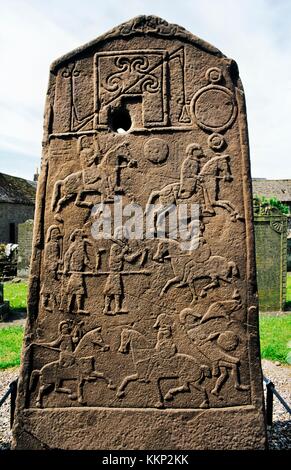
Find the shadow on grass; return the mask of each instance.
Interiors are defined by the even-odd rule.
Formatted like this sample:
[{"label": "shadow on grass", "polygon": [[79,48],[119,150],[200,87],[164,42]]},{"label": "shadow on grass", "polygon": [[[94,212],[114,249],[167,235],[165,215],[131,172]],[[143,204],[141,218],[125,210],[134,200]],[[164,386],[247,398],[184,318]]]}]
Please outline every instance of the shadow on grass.
[{"label": "shadow on grass", "polygon": [[0,328],[3,328],[11,325],[15,322],[17,323],[15,324],[23,323],[22,320],[24,321],[27,317],[27,313],[26,308],[18,308],[18,309],[10,307],[7,317],[0,322]]}]

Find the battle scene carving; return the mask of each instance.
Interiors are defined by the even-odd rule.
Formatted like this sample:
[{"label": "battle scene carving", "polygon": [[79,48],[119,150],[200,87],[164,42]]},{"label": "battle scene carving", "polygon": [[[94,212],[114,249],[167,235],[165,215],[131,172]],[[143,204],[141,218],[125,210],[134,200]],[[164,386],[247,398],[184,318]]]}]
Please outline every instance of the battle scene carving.
[{"label": "battle scene carving", "polygon": [[121,144],[110,150],[101,159],[94,147],[94,142],[86,136],[79,137],[79,144],[78,149],[81,162],[82,170],[67,176],[64,180],[60,180],[55,183],[52,201],[52,211],[60,212],[65,203],[75,198],[74,204],[79,207],[92,207],[93,203],[85,202],[86,194],[93,194],[99,195],[101,201],[112,201],[115,194],[122,194],[123,190],[121,180],[121,172],[123,167],[135,167],[136,161],[130,157],[130,152],[127,144]]},{"label": "battle scene carving", "polygon": [[[83,135],[77,139],[76,153],[80,170],[56,181],[52,190],[51,209],[55,222],[48,228],[44,252],[44,271],[50,280],[50,286],[57,281],[61,289],[41,289],[43,311],[51,312],[57,317],[65,316],[58,339],[50,343],[38,342],[39,347],[62,351],[62,343],[69,352],[68,362],[64,368],[62,352],[59,358],[44,365],[32,373],[31,390],[38,376],[39,386],[35,404],[42,407],[46,399],[56,401],[60,393],[67,394],[69,399],[63,406],[72,406],[76,397],[79,404],[85,403],[84,392],[96,378],[100,378],[112,387],[111,377],[115,376],[114,367],[118,365],[119,370],[115,406],[133,402],[135,387],[142,392],[142,384],[150,390],[148,401],[155,407],[186,406],[185,397],[191,394],[194,407],[205,408],[218,405],[222,401],[221,390],[232,385],[236,393],[233,398],[234,403],[249,402],[249,385],[240,382],[240,365],[246,350],[241,350],[239,336],[230,328],[243,320],[240,268],[227,251],[218,251],[208,235],[215,226],[218,215],[230,229],[239,221],[238,229],[243,228],[243,218],[233,202],[221,196],[227,187],[233,186],[232,157],[223,153],[211,155],[197,143],[184,144],[175,182],[163,186],[159,189],[147,190],[148,198],[143,197],[144,217],[150,209],[154,211],[154,224],[149,241],[132,241],[123,227],[118,227],[109,239],[96,241],[90,231],[90,211],[95,202],[101,204],[101,209],[92,214],[96,221],[121,195],[128,201],[138,201],[128,181],[134,182],[144,156],[149,165],[166,165],[171,157],[170,146],[164,138],[150,138],[145,141],[143,155],[136,154],[128,140],[103,150],[101,140],[89,135]],[[96,317],[110,341],[103,351],[109,351],[112,363],[104,365],[104,371],[95,369],[95,355],[76,357],[81,339],[75,340],[67,322],[82,321],[85,325]],[[165,221],[169,207],[185,203],[189,206],[193,203],[200,206],[198,226],[190,222],[187,228],[194,244],[192,249],[184,250],[179,238],[173,238],[166,230],[161,239],[159,229]],[[66,215],[75,206],[76,220],[83,215],[84,227],[67,232]],[[217,132],[208,137],[208,147],[214,151],[222,151],[226,140]],[[106,84],[117,94],[121,92],[123,71]],[[148,314],[143,314],[132,285],[141,292],[140,300],[148,309]],[[213,333],[211,323],[223,320],[226,329]],[[175,302],[169,313],[165,312],[166,302]],[[123,179],[123,168],[127,168],[131,179]],[[120,70],[128,70],[126,60]],[[189,317],[192,328],[185,328]],[[181,311],[180,294],[185,307]],[[135,67],[142,67],[143,63],[137,62]],[[215,81],[214,75],[214,71],[208,74]],[[154,303],[148,303],[154,294]],[[45,319],[40,325],[43,332]],[[112,323],[115,317],[122,320]],[[146,331],[143,325],[144,321],[148,326]],[[197,327],[200,332],[196,338]],[[61,385],[67,381],[69,386]]]},{"label": "battle scene carving", "polygon": [[[48,448],[58,448],[54,437],[48,437],[48,424],[59,418],[65,430],[60,440],[60,448],[103,448],[121,449],[196,446],[197,434],[207,426],[207,448],[212,448],[212,427],[236,448],[232,428],[241,418],[246,430],[261,422],[260,367],[258,361],[257,304],[255,277],[248,146],[243,92],[235,64],[216,49],[183,29],[158,18],[141,16],[122,25],[100,38],[57,61],[52,65],[47,99],[42,173],[38,185],[28,316],[18,401],[19,424],[29,422],[27,436],[16,430],[17,439],[34,443],[42,432]],[[143,426],[152,430],[143,441]],[[272,229],[280,231],[280,225],[274,224]],[[196,433],[192,443],[187,436]]]},{"label": "battle scene carving", "polygon": [[[44,396],[49,393],[53,392],[67,394],[70,400],[78,400],[78,404],[87,404],[84,400],[83,389],[86,382],[95,381],[101,379],[105,381],[109,389],[115,389],[112,380],[108,378],[101,372],[95,369],[95,360],[94,356],[82,357],[79,352],[86,341],[91,340],[93,346],[98,348],[100,352],[105,352],[109,350],[109,346],[104,343],[101,333],[101,327],[96,328],[80,337],[80,325],[71,325],[71,321],[62,321],[59,326],[59,337],[48,343],[35,343],[35,346],[42,348],[47,348],[52,351],[56,351],[58,355],[58,359],[45,365],[39,370],[34,370],[31,375],[30,382],[30,388],[35,387],[36,378],[38,381],[38,392],[36,400],[36,406],[42,408]],[[63,383],[69,380],[77,383],[74,391],[70,388],[64,386]]]}]

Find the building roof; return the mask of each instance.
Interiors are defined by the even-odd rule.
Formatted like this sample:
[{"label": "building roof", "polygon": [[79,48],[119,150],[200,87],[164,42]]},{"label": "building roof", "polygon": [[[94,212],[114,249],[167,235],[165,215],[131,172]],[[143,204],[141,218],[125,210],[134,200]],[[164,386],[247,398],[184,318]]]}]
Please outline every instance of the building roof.
[{"label": "building roof", "polygon": [[291,179],[273,180],[266,179],[262,178],[252,178],[253,194],[255,196],[264,196],[268,198],[274,197],[278,199],[279,201],[284,202],[291,202]]},{"label": "building roof", "polygon": [[35,205],[36,188],[36,184],[32,181],[2,173],[0,173],[0,203],[9,203],[31,205]]}]

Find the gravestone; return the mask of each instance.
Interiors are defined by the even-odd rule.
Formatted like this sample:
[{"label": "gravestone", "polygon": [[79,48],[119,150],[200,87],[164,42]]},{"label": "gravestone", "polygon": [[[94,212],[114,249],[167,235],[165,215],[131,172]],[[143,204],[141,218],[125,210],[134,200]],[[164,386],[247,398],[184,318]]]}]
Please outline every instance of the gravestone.
[{"label": "gravestone", "polygon": [[[291,270],[291,236],[290,232],[287,236],[287,271],[290,272]],[[288,227],[288,223],[287,222],[287,227]],[[287,234],[288,232],[288,228],[287,229]]]},{"label": "gravestone", "polygon": [[264,449],[266,444],[258,332],[252,203],[245,101],[236,63],[218,50],[180,27],[153,16],[139,16],[53,63],[47,95],[42,165],[38,189],[27,321],[13,435],[15,449]]},{"label": "gravestone", "polygon": [[5,320],[8,317],[9,313],[9,301],[4,301],[4,287],[2,283],[0,283],[0,322]]},{"label": "gravestone", "polygon": [[22,277],[28,277],[32,252],[32,243],[33,229],[34,221],[31,219],[29,219],[22,224],[18,224],[18,249],[17,272],[17,276]]},{"label": "gravestone", "polygon": [[254,218],[255,236],[256,258],[257,276],[259,299],[259,305],[260,311],[283,311],[285,307],[286,297],[287,263],[287,217],[275,208],[266,212],[262,207],[254,206]]}]

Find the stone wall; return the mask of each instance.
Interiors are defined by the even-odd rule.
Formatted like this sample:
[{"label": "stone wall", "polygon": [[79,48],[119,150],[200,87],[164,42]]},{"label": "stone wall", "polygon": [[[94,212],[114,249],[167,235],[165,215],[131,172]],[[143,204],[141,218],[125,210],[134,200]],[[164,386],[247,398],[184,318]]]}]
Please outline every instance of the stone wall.
[{"label": "stone wall", "polygon": [[284,309],[286,298],[287,250],[287,217],[282,214],[264,214],[266,215],[255,214],[255,221],[256,260],[257,268],[257,276],[260,311],[280,311]]},{"label": "stone wall", "polygon": [[32,251],[33,224],[35,223],[30,219],[25,222],[18,225],[18,252],[17,275],[20,277],[28,277],[31,257]]},{"label": "stone wall", "polygon": [[[18,241],[18,225],[24,222],[28,219],[33,219],[34,215],[34,205],[30,205],[7,203],[0,203],[0,243],[8,243],[12,242],[17,243]],[[12,240],[10,234],[10,224],[15,224],[15,240]]]}]

